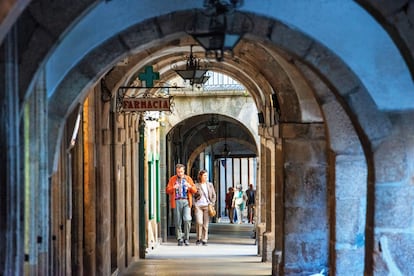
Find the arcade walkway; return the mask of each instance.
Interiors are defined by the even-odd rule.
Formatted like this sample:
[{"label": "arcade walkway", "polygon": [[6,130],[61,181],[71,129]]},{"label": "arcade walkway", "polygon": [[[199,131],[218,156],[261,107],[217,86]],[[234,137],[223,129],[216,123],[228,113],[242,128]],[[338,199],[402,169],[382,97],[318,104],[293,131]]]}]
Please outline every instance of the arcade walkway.
[{"label": "arcade walkway", "polygon": [[271,275],[271,263],[261,263],[261,256],[257,256],[257,248],[255,241],[252,237],[253,225],[243,224],[214,223],[210,225],[210,232],[208,246],[195,246],[195,233],[192,232],[190,238],[191,243],[190,246],[178,247],[173,237],[169,238],[168,242],[162,244],[148,254],[146,259],[140,259],[133,263],[122,276],[143,275],[231,275]]}]

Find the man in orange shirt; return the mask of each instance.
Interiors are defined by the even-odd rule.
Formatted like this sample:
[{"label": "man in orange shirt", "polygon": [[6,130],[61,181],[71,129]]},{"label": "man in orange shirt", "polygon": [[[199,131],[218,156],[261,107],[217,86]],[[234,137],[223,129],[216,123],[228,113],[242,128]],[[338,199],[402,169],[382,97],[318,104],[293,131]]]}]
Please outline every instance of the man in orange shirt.
[{"label": "man in orange shirt", "polygon": [[[187,247],[189,244],[189,237],[192,219],[191,214],[192,200],[193,194],[197,192],[197,189],[191,177],[185,175],[185,166],[182,164],[176,164],[176,174],[170,178],[166,188],[166,193],[169,194],[170,204],[171,209],[173,209],[176,236],[178,244],[178,246],[182,246],[184,243]],[[184,223],[184,229],[181,228]]]}]

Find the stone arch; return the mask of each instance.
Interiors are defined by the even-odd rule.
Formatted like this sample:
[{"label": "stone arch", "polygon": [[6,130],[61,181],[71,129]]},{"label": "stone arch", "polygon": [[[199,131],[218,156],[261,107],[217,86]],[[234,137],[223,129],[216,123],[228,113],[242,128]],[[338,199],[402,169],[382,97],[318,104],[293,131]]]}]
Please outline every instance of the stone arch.
[{"label": "stone arch", "polygon": [[[217,137],[213,138],[198,144],[195,142],[190,142],[187,144],[196,144],[195,148],[190,150],[190,155],[188,159],[189,164],[192,164],[196,158],[206,147],[215,143],[221,141],[225,138],[229,142],[235,142],[246,148],[250,150],[253,154],[258,155],[258,146],[255,136],[259,135],[253,131],[242,120],[243,118],[236,118],[232,117],[229,113],[225,114],[219,114],[218,119],[220,121],[226,121],[227,128],[238,128],[237,134],[227,133],[227,138],[219,134]],[[186,120],[190,120],[191,118],[207,116],[201,114],[206,114],[208,115],[212,114],[206,111],[204,113],[196,114],[190,118],[184,119],[179,123],[185,123]],[[199,124],[204,125],[206,121],[199,119]],[[197,137],[192,137],[191,140],[193,141],[198,140]],[[177,126],[173,126],[170,131],[171,132]],[[198,126],[194,126],[195,129]],[[198,133],[198,130],[194,131]],[[202,135],[201,133],[198,134]]]},{"label": "stone arch", "polygon": [[390,2],[385,5],[375,0],[357,0],[356,2],[359,4],[376,19],[379,24],[383,27],[393,40],[398,48],[409,68],[412,77],[414,80],[414,41],[412,37],[414,12],[414,4],[410,1]]},{"label": "stone arch", "polygon": [[[14,22],[19,14],[12,11],[22,9],[28,4],[27,10],[22,15],[20,20],[23,25],[31,24],[33,19],[36,20],[39,29],[28,28],[32,40],[24,42],[27,46],[25,51],[21,53],[22,56],[31,57],[23,59],[22,72],[20,73],[21,79],[20,91],[25,94],[29,91],[28,87],[31,87],[34,80],[32,76],[35,76],[38,65],[44,64],[44,62],[59,39],[59,35],[69,29],[72,23],[78,21],[86,12],[94,7],[97,3],[93,1],[82,1],[76,4],[71,5],[70,10],[66,5],[56,2],[47,7],[51,9],[43,10],[44,6],[39,4],[40,1],[32,0],[29,6],[27,1],[23,6],[15,1],[9,1],[10,5],[8,11],[14,15],[10,17],[6,17],[3,22]],[[410,39],[409,30],[406,26],[410,21],[409,17],[410,3],[397,3],[385,6],[372,1],[356,1],[381,22],[388,22],[382,26],[392,25],[394,28],[385,28],[392,37],[395,37],[395,33],[390,30],[397,30],[399,34],[403,37],[397,45],[401,45],[400,48],[409,49],[412,44]],[[59,24],[48,24],[48,21],[53,19],[59,13]],[[410,56],[412,61],[413,52],[402,51],[403,56]],[[2,24],[1,29],[7,31],[8,29],[8,24]],[[406,57],[407,63],[412,71],[412,64]],[[397,14],[393,17],[387,15],[391,13]],[[49,30],[46,33],[38,29]],[[41,40],[43,47],[38,47]],[[400,18],[397,20],[390,20],[390,18]],[[42,53],[36,50],[42,48]],[[403,20],[403,25],[399,22]]]},{"label": "stone arch", "polygon": [[[290,29],[283,25],[270,19],[266,19],[267,24],[273,27],[270,32],[271,35],[261,33],[261,30],[255,30],[251,39],[260,41],[265,40],[267,44],[280,48],[280,52],[293,64],[304,63],[323,82],[334,92],[335,98],[341,105],[357,131],[358,139],[369,149],[365,152],[367,160],[373,160],[369,148],[370,141],[384,137],[389,129],[382,127],[389,125],[386,117],[378,111],[366,91],[355,76],[336,56],[314,41],[307,37]],[[59,86],[56,93],[52,96],[50,104],[50,123],[51,129],[58,129],[61,122],[65,118],[67,111],[71,104],[82,97],[75,91],[86,91],[86,87],[91,86],[123,56],[132,49],[143,48],[145,44],[131,44],[125,43],[121,37],[127,37],[139,27],[128,30],[124,33],[107,41],[88,54],[67,76]],[[164,40],[159,38],[157,33],[152,37],[147,37],[146,41],[155,41],[160,46]],[[374,167],[369,165],[368,182],[373,182]],[[52,139],[59,137],[58,133],[51,131],[50,141],[59,141],[59,139]],[[165,36],[179,36],[182,32],[176,32]],[[270,101],[264,101],[265,106],[269,107]],[[57,107],[57,103],[63,103],[59,109],[52,107]],[[301,45],[294,47],[288,47],[288,45]],[[107,55],[109,48],[111,54]]]},{"label": "stone arch", "polygon": [[[370,98],[361,86],[359,82],[352,87],[347,87],[345,84],[356,83],[345,79],[356,79],[346,66],[340,66],[340,61],[334,58],[334,56],[321,46],[317,46],[312,40],[278,24],[278,28],[273,27],[273,36],[269,42],[273,43],[284,50],[294,54],[297,58],[302,59],[306,62],[310,63],[315,68],[319,68],[320,73],[326,79],[330,76],[330,81],[340,92],[342,97],[346,97],[352,94],[352,98],[361,97]],[[142,27],[130,28],[122,34],[107,41],[103,44],[92,51],[80,62],[76,68],[71,70],[67,76],[61,83],[57,91],[50,100],[50,102],[58,101],[60,103],[76,101],[76,96],[69,96],[80,88],[94,82],[114,65],[124,54],[134,48],[143,48],[142,41],[135,41],[139,44],[131,44],[131,40],[126,43],[121,38],[136,36],[136,31],[143,31]],[[280,32],[282,28],[287,33],[293,32],[291,36],[291,41],[285,39],[278,41],[282,36],[274,32]],[[373,117],[373,114],[367,114],[367,108],[359,110],[352,110],[352,113],[361,114],[361,118]],[[158,43],[162,43],[156,33],[151,37],[147,37],[145,41],[158,41]],[[337,63],[337,70],[330,70],[331,66],[326,67],[328,61]],[[364,127],[373,130],[372,136],[381,132],[381,128],[372,129],[372,125]],[[62,111],[61,107],[69,104],[59,105],[59,113],[52,117],[58,118],[65,114],[58,114]],[[370,113],[377,113],[375,106],[372,102],[372,108],[368,109]],[[274,21],[267,19],[267,25],[274,26]],[[265,35],[259,30],[253,30],[253,33]],[[301,45],[301,49],[296,46],[287,48],[288,45]],[[69,87],[65,84],[67,80],[72,79],[77,81],[69,81]],[[52,105],[51,112],[53,115],[55,112]],[[79,84],[78,88],[73,86],[74,83]],[[385,120],[385,116],[376,116]],[[91,82],[87,81],[89,77],[93,80]],[[378,121],[377,127],[383,122]],[[111,54],[107,55],[109,48]],[[164,20],[158,20],[158,22],[164,22]],[[127,43],[128,48],[124,47]],[[171,36],[166,33],[165,36]],[[370,137],[374,139],[378,137]]]},{"label": "stone arch", "polygon": [[[29,69],[21,74],[21,95],[26,94],[26,91],[30,90],[28,82],[36,81],[36,74],[34,69],[40,65],[44,64],[44,59],[50,53],[49,49],[59,40],[60,34],[74,21],[73,18],[78,18],[82,13],[78,11],[85,11],[94,4],[93,0],[83,5],[73,4],[75,11],[64,6],[56,11],[56,6],[47,6],[52,8],[47,11],[46,15],[40,16],[40,8],[36,9],[36,5],[39,6],[40,1],[32,1],[33,5],[29,12],[25,12],[24,16],[42,20],[36,22],[40,22],[40,28],[28,31],[31,35],[26,36],[33,38],[27,44],[23,41],[24,44],[30,46],[25,47],[28,51],[21,54],[23,62],[22,70]],[[359,93],[359,87],[354,89],[351,93],[343,93],[335,89],[332,90],[338,100],[339,106],[344,108],[344,112],[350,115],[352,122],[358,122],[362,121],[363,123],[357,126],[357,133],[363,137],[363,144],[368,145],[366,154],[372,156],[373,152],[378,147],[388,143],[383,139],[391,130],[391,125],[385,115],[377,112],[371,101],[364,91]],[[410,37],[412,32],[412,27],[409,27],[410,19],[410,5],[409,1],[401,1],[395,5],[403,5],[401,11],[399,6],[398,9],[375,6],[379,9],[380,17],[384,20],[378,20],[381,22],[387,21],[384,25],[388,24],[394,27],[403,38],[401,43],[408,45],[406,49],[410,52],[402,50],[404,57],[408,55],[412,61],[413,51],[408,49],[413,49]],[[378,166],[385,168],[385,162],[381,160],[381,152],[373,159],[368,160],[370,168],[378,168]],[[370,122],[376,122],[375,118],[377,114],[381,115],[380,121],[384,122],[385,127],[382,132],[377,132],[376,123],[371,129]],[[47,24],[47,20],[52,20],[51,13],[59,15],[60,24]],[[59,117],[59,112],[57,118],[52,118],[54,125],[59,127],[59,121],[66,116]],[[317,63],[330,55],[328,53],[315,58]],[[368,103],[369,109],[367,112],[357,113],[364,109],[364,103]],[[328,75],[323,72],[319,76],[324,81],[331,78],[326,78]],[[324,65],[322,63],[311,67],[317,72],[319,67]],[[412,73],[413,63],[405,59]],[[378,180],[371,175],[369,182],[375,182]],[[43,45],[48,45],[45,47],[38,47],[39,41],[43,41]],[[321,102],[325,101],[324,95],[319,98]],[[358,1],[361,2],[374,3],[376,1]],[[364,136],[366,129],[370,135]],[[56,1],[51,5],[60,5]],[[94,82],[85,82],[88,85]],[[317,88],[317,83],[312,85]],[[58,105],[59,101],[53,102]],[[377,169],[374,173],[379,173]],[[31,23],[31,20],[25,21]],[[30,53],[36,53],[32,56]],[[41,49],[40,53],[37,49]],[[68,102],[62,101],[66,104]],[[356,114],[360,115],[354,116]]]}]

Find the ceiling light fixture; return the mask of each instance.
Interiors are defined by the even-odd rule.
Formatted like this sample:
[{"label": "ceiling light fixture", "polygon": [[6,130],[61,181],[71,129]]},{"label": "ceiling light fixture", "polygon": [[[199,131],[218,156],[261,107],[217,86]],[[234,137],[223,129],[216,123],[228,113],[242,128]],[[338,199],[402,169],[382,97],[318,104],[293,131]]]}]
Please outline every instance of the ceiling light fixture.
[{"label": "ceiling light fixture", "polygon": [[212,131],[212,133],[216,131],[219,125],[219,121],[217,117],[217,114],[213,114],[210,119],[207,123],[207,128],[208,128],[211,133]]},{"label": "ceiling light fixture", "polygon": [[228,149],[227,140],[227,125],[225,122],[225,135],[224,139],[225,137],[224,147],[222,153],[222,154],[224,157],[225,158],[229,157],[231,152],[230,151],[229,147]]},{"label": "ceiling light fixture", "polygon": [[[207,16],[208,24],[208,28],[201,31],[188,32],[206,51],[206,55],[208,56],[212,53],[217,61],[223,61],[225,51],[231,51],[239,41],[241,37],[239,34],[233,34],[227,33],[228,15],[232,13],[235,9],[243,4],[243,0],[232,0],[228,3],[220,0],[204,0],[204,6],[207,9],[202,13]],[[202,19],[198,18],[201,22]]]},{"label": "ceiling light fixture", "polygon": [[193,46],[195,45],[191,45],[190,52],[190,54],[186,60],[185,68],[179,68],[175,65],[173,66],[173,70],[183,79],[190,82],[190,85],[201,85],[205,84],[208,80],[210,78],[206,74],[208,70],[206,66],[202,66],[201,61],[200,59],[195,57],[193,54]]}]

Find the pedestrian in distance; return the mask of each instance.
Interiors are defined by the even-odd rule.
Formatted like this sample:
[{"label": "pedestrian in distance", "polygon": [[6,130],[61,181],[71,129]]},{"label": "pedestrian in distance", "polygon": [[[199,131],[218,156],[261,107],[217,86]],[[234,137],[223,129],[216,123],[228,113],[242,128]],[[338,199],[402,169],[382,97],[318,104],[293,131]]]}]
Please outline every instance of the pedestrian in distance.
[{"label": "pedestrian in distance", "polygon": [[228,190],[227,194],[226,192],[225,203],[225,208],[226,208],[230,223],[233,224],[234,222],[234,208],[232,203],[233,199],[234,191],[233,187],[229,187]]},{"label": "pedestrian in distance", "polygon": [[233,200],[233,204],[232,204],[236,211],[238,221],[238,225],[239,224],[243,223],[243,213],[245,206],[246,199],[247,199],[245,194],[242,190],[242,186],[243,185],[239,184],[236,186],[236,190],[234,193]]},{"label": "pedestrian in distance", "polygon": [[249,184],[249,189],[247,189],[245,193],[246,193],[247,199],[246,203],[247,207],[247,213],[248,221],[249,223],[253,223],[254,219],[255,207],[255,201],[256,191],[253,187],[253,184]]}]

